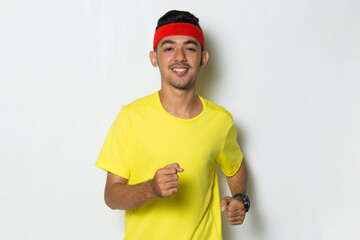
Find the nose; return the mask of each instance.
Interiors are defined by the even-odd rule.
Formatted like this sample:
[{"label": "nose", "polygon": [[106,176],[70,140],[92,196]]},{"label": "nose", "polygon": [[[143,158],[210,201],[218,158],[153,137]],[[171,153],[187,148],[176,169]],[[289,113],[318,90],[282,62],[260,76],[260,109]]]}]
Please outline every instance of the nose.
[{"label": "nose", "polygon": [[175,53],[175,61],[184,62],[186,62],[187,58],[186,60],[186,55],[184,50],[182,49],[177,49]]}]

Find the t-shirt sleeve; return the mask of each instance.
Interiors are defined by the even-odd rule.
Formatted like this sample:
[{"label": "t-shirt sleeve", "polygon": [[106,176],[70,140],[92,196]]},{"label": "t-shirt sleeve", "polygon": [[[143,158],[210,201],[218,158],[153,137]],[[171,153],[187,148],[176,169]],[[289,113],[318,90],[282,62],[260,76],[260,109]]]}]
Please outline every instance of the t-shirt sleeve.
[{"label": "t-shirt sleeve", "polygon": [[130,169],[128,149],[128,131],[126,121],[126,117],[123,110],[121,110],[111,127],[107,136],[105,142],[95,165],[100,168],[104,170],[112,173],[124,178],[129,179],[130,175]]},{"label": "t-shirt sleeve", "polygon": [[217,162],[221,167],[225,175],[229,177],[234,175],[239,169],[241,165],[243,159],[243,155],[239,146],[237,142],[237,133],[236,129],[233,124],[232,124],[230,128],[225,141],[224,146],[222,151],[217,159]]}]

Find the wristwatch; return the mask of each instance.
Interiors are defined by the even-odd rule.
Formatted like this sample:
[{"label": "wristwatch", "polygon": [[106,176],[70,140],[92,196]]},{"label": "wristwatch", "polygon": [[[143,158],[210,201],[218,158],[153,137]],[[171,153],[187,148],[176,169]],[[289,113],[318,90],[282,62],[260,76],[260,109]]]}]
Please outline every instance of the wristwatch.
[{"label": "wristwatch", "polygon": [[245,212],[248,212],[250,207],[250,200],[248,196],[242,193],[238,193],[234,195],[233,198],[240,197],[242,200],[245,208]]}]

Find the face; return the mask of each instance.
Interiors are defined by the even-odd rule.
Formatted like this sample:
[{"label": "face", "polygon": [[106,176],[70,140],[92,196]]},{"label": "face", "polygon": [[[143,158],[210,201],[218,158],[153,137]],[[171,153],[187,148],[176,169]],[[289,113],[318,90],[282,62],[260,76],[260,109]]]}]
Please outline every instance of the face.
[{"label": "face", "polygon": [[201,50],[201,46],[199,41],[192,37],[180,35],[176,35],[174,36],[169,36],[162,39],[158,44],[156,52],[152,51],[150,54],[150,59],[153,66],[159,68],[161,75],[162,83],[162,87],[169,86],[179,89],[187,89],[195,86],[196,78],[200,68],[205,65],[208,59],[208,53]]}]

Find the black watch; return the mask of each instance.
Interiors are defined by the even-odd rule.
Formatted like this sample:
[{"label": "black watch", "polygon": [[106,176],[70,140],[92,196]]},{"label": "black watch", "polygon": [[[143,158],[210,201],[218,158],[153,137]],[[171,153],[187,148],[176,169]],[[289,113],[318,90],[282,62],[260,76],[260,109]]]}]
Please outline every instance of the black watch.
[{"label": "black watch", "polygon": [[248,212],[250,207],[250,200],[248,196],[242,193],[237,193],[239,194],[235,194],[233,197],[233,198],[240,197],[242,200],[245,207],[245,212]]}]

